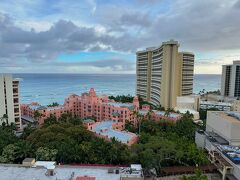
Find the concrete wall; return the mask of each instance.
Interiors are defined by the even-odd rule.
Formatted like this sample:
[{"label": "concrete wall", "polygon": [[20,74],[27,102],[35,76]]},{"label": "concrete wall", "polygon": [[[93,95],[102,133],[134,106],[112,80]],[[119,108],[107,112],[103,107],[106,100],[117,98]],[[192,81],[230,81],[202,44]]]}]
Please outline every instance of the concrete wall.
[{"label": "concrete wall", "polygon": [[6,93],[7,101],[8,117],[8,122],[9,124],[14,123],[15,123],[14,107],[13,96],[13,87],[12,78],[11,76],[7,76],[5,77],[6,87]]},{"label": "concrete wall", "polygon": [[6,114],[5,104],[5,100],[4,85],[4,79],[3,75],[0,74],[0,118],[5,114]]},{"label": "concrete wall", "polygon": [[225,94],[225,89],[226,75],[226,67],[224,64],[222,67],[222,71],[221,84],[221,95],[224,96]]},{"label": "concrete wall", "polygon": [[221,112],[214,112],[208,111],[207,116],[207,120],[206,131],[211,131],[215,132],[221,136],[222,137],[229,141],[230,145],[240,145],[240,130],[239,132],[240,126],[240,121],[238,120],[234,120],[234,118],[224,115],[223,114],[225,113]]}]

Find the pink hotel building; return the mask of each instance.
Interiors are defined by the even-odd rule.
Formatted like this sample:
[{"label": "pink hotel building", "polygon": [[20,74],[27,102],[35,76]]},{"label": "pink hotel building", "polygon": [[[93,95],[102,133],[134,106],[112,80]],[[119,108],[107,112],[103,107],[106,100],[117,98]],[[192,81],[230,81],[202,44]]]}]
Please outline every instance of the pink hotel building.
[{"label": "pink hotel building", "polygon": [[137,121],[134,111],[138,111],[139,107],[139,102],[137,97],[134,98],[133,103],[118,103],[113,101],[109,99],[107,95],[97,96],[94,89],[92,87],[88,93],[84,93],[80,96],[73,94],[66,98],[64,104],[59,106],[51,107],[40,106],[38,103],[34,102],[30,104],[21,104],[21,110],[23,117],[28,118],[34,118],[34,112],[37,111],[42,115],[38,119],[40,125],[44,124],[44,120],[52,114],[59,118],[64,113],[70,112],[74,115],[82,118],[89,117],[94,117],[98,123],[105,120],[111,120],[125,124],[126,121],[129,121],[136,125]]},{"label": "pink hotel building", "polygon": [[36,110],[42,115],[38,119],[38,125],[44,125],[44,120],[52,114],[58,119],[64,113],[68,112],[76,116],[83,118],[94,118],[96,122],[90,119],[84,120],[83,124],[88,130],[94,132],[98,136],[106,139],[115,138],[119,141],[126,144],[131,145],[138,141],[138,137],[136,134],[124,131],[126,120],[137,126],[138,122],[137,117],[135,113],[136,112],[143,117],[150,115],[153,120],[158,121],[163,119],[175,122],[181,118],[181,115],[176,113],[169,113],[166,117],[165,112],[156,110],[150,111],[150,105],[145,105],[139,110],[139,102],[138,97],[134,97],[133,102],[131,103],[119,103],[109,99],[107,95],[97,96],[95,91],[92,87],[88,93],[84,93],[80,96],[75,94],[73,94],[66,98],[64,104],[52,107],[42,106],[35,102],[28,104],[22,104],[21,107],[22,118],[28,121],[33,122],[35,117],[34,116]]},{"label": "pink hotel building", "polygon": [[[122,123],[124,126],[127,120],[128,121],[137,126],[137,120],[135,112],[139,111],[139,115],[146,116],[150,110],[150,108],[148,105],[144,105],[140,110],[139,105],[138,97],[134,97],[133,102],[131,103],[124,103],[114,102],[114,100],[110,100],[107,95],[97,96],[95,91],[92,87],[88,93],[84,93],[80,96],[75,94],[73,94],[66,98],[64,103],[65,104],[53,107],[42,106],[35,102],[28,104],[22,104],[21,109],[22,117],[28,119],[34,118],[34,112],[37,111],[42,115],[38,119],[40,125],[44,124],[44,120],[52,114],[58,118],[60,118],[63,113],[69,112],[74,115],[83,118],[90,117],[94,117],[98,123],[99,122],[107,120],[111,120],[115,122]],[[171,121],[175,122],[181,118],[181,115],[176,113],[170,113],[166,116],[165,111],[160,111],[153,110],[151,113],[151,118],[156,121],[162,120],[162,119]]]}]

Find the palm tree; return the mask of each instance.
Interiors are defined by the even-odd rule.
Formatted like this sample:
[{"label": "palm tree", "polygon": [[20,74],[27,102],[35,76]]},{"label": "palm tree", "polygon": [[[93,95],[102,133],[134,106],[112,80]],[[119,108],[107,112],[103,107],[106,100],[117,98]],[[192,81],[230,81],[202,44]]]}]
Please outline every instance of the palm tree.
[{"label": "palm tree", "polygon": [[165,111],[165,109],[160,103],[157,107],[157,110],[161,111]]},{"label": "palm tree", "polygon": [[34,121],[34,125],[37,126],[38,124],[38,122],[41,116],[42,118],[43,114],[42,114],[38,111],[36,111],[38,110],[34,111],[34,116],[33,114]]},{"label": "palm tree", "polygon": [[6,114],[2,114],[4,115],[0,118],[2,122],[5,122],[8,126],[8,115]]},{"label": "palm tree", "polygon": [[164,115],[165,117],[169,117],[170,115],[170,109],[169,108],[165,111]]},{"label": "palm tree", "polygon": [[153,111],[154,110],[150,109],[147,114],[147,119],[150,120],[151,120],[153,112]]},{"label": "palm tree", "polygon": [[138,134],[140,135],[140,133],[141,129],[140,131],[141,125],[142,120],[143,122],[144,116],[139,113],[139,111],[135,111],[133,112],[138,122],[138,130],[139,130]]}]

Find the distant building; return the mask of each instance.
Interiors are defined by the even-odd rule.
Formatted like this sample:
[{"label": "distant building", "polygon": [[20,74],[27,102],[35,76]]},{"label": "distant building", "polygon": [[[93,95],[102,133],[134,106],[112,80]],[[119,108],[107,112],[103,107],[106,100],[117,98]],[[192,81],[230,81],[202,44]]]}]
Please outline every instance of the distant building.
[{"label": "distant building", "polygon": [[139,114],[144,117],[146,118],[150,118],[150,119],[155,121],[157,122],[163,120],[175,123],[176,122],[182,118],[182,115],[178,113],[173,112],[161,111],[155,110],[151,110],[149,105],[144,105],[143,104],[142,109],[139,110]]},{"label": "distant building", "polygon": [[223,65],[222,70],[221,91],[221,93],[223,96],[236,97],[240,97],[240,61],[233,61],[233,64],[231,65]]},{"label": "distant building", "polygon": [[197,131],[195,135],[195,141],[198,147],[207,150],[208,154],[208,158],[212,164],[214,164],[222,175],[222,179],[231,179],[235,180],[240,179],[240,130],[239,132],[240,126],[240,112],[224,112],[208,111],[207,117],[206,128],[205,132],[201,131]]},{"label": "distant building", "polygon": [[3,121],[9,121],[6,123],[10,124],[12,123],[16,124],[17,128],[21,128],[21,114],[20,110],[19,91],[19,80],[15,79],[13,79],[11,75],[1,74],[0,75],[0,118],[4,117],[4,116],[8,117]]},{"label": "distant building", "polygon": [[[137,111],[141,114],[147,114],[150,110],[150,106],[144,107],[140,110],[138,97],[134,97],[133,102],[131,103],[124,103],[116,102],[113,100],[109,99],[107,95],[99,96],[96,95],[95,91],[92,87],[88,93],[84,93],[80,96],[75,94],[71,95],[65,99],[64,105],[53,106],[55,107],[42,106],[35,102],[28,104],[22,104],[21,106],[22,118],[24,122],[34,123],[34,117],[38,121],[39,125],[43,125],[46,118],[51,117],[49,116],[54,115],[57,119],[61,117],[63,113],[70,113],[75,116],[82,118],[93,118],[96,122],[100,122],[108,120],[112,120],[115,123],[122,124],[124,130],[126,122],[130,122],[132,124],[136,126],[138,124]],[[175,113],[167,113],[163,111],[159,111],[153,110],[151,113],[151,118],[156,121],[158,121],[162,119],[172,121],[176,121],[180,119],[182,115]],[[35,112],[38,111],[40,115],[39,117],[35,117]]]},{"label": "distant building", "polygon": [[172,40],[167,42],[163,42],[161,46],[157,47],[148,48],[145,50],[136,52],[137,59],[136,68],[137,79],[136,80],[136,94],[145,100],[157,106],[161,105],[166,108],[172,108],[176,107],[176,102],[177,96],[189,95],[192,94],[193,88],[194,57],[194,54],[185,52],[178,53],[178,49],[179,45],[177,41]]},{"label": "distant building", "polygon": [[200,108],[206,110],[212,109],[212,108],[216,109],[220,111],[230,111],[232,107],[232,104],[230,103],[224,102],[208,101],[201,101],[200,104]]},{"label": "distant building", "polygon": [[177,103],[176,108],[179,109],[191,109],[197,111],[199,111],[200,107],[200,96],[198,95],[191,95],[187,96],[178,96],[177,99]]},{"label": "distant building", "polygon": [[198,95],[190,95],[188,96],[181,96],[177,97],[177,105],[174,109],[175,111],[179,111],[179,112],[184,114],[184,113],[188,112],[193,115],[193,120],[199,120],[199,111],[198,113],[200,106],[200,96]]}]

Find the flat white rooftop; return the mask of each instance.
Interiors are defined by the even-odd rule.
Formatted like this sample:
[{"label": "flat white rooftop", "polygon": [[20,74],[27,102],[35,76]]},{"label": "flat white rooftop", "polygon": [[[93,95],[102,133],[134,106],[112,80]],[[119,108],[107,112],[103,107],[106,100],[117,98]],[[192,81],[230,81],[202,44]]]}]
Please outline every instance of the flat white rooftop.
[{"label": "flat white rooftop", "polygon": [[56,166],[54,172],[57,173],[53,176],[47,176],[44,174],[48,171],[47,170],[46,168],[33,168],[23,167],[16,165],[5,165],[1,164],[0,167],[0,179],[3,180],[16,180],[14,179],[21,180],[57,180],[55,179],[67,180],[73,177],[73,180],[75,180],[77,176],[87,176],[96,177],[97,180],[119,180],[120,178],[120,174],[114,174],[108,173],[108,167],[94,167],[64,166]]}]

